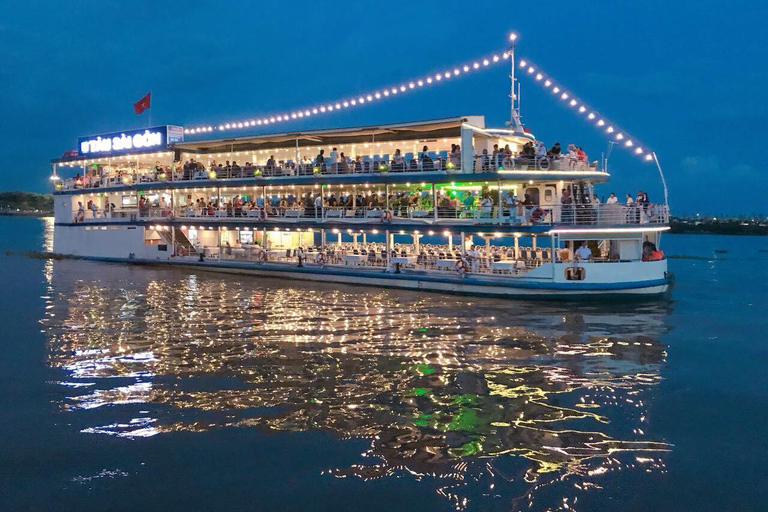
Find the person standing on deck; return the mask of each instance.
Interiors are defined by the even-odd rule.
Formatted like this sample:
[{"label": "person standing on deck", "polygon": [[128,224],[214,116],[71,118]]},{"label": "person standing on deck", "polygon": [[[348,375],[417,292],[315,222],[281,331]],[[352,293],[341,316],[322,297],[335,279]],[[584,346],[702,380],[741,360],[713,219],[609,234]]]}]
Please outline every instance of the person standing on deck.
[{"label": "person standing on deck", "polygon": [[330,152],[331,166],[331,172],[333,173],[337,173],[338,171],[338,155],[337,148],[333,146],[331,153]]}]

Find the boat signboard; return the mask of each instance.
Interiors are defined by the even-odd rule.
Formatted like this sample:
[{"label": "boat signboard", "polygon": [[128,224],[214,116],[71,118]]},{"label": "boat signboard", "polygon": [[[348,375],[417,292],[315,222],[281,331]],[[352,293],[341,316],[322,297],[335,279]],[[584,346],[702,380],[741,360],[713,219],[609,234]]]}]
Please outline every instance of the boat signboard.
[{"label": "boat signboard", "polygon": [[78,137],[78,155],[83,156],[108,156],[151,151],[160,151],[168,149],[171,144],[183,141],[183,127],[166,125],[154,127],[82,137]]}]

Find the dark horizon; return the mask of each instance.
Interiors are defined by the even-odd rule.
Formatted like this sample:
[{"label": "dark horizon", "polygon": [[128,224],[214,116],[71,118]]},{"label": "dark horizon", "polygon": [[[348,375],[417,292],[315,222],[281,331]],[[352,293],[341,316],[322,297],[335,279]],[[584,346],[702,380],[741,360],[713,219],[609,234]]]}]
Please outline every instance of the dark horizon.
[{"label": "dark horizon", "polygon": [[[267,3],[256,10],[248,2],[233,2],[226,10],[208,2],[184,7],[144,2],[114,6],[93,1],[51,8],[48,2],[31,2],[48,8],[42,13],[26,4],[6,6],[7,16],[0,23],[0,84],[7,121],[0,129],[7,146],[1,157],[5,168],[22,170],[6,174],[0,189],[48,192],[51,159],[74,147],[78,136],[148,126],[148,113],[133,115],[133,103],[152,90],[152,124],[217,124],[348,97],[452,67],[505,48],[510,30],[519,34],[518,55],[529,58],[583,100],[656,151],[667,176],[673,214],[744,215],[766,208],[760,194],[738,196],[738,203],[727,194],[714,195],[726,175],[742,189],[759,190],[760,174],[759,135],[768,118],[765,106],[757,101],[768,73],[762,53],[767,37],[756,25],[762,5],[748,7],[753,15],[744,20],[738,5],[722,10],[717,2],[651,2],[629,6],[600,1],[576,10],[565,2],[552,2],[538,13],[546,13],[546,35],[529,15],[490,16],[473,6],[447,2],[423,2],[417,14],[395,4],[318,5],[303,1],[288,11],[281,3]],[[503,127],[509,112],[507,65],[501,65],[445,84],[353,110],[279,124],[267,130],[214,133],[209,137],[396,122],[461,115],[485,114],[487,126]],[[608,147],[603,134],[527,77],[523,77],[522,119],[545,144],[574,142],[586,148],[593,161]],[[617,147],[611,157],[612,182],[597,189],[600,195],[648,192],[653,202],[663,197],[656,167]],[[327,36],[309,37],[314,32],[295,32],[296,12],[302,12],[302,24],[326,19]]]}]

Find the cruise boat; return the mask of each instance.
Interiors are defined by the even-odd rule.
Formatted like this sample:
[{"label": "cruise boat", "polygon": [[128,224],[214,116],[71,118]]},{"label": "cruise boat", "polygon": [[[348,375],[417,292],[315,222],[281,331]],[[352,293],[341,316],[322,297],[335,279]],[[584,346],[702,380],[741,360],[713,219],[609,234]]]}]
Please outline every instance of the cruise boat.
[{"label": "cruise boat", "polygon": [[512,118],[508,127],[487,127],[484,116],[474,115],[390,124],[185,140],[182,126],[162,126],[79,138],[77,150],[53,161],[55,231],[53,252],[74,257],[137,264],[167,265],[236,274],[512,298],[570,298],[580,300],[610,297],[659,297],[667,295],[673,280],[659,246],[662,233],[670,228],[666,203],[608,201],[606,161],[590,161],[582,151],[536,151],[537,138],[520,123],[512,74]]}]

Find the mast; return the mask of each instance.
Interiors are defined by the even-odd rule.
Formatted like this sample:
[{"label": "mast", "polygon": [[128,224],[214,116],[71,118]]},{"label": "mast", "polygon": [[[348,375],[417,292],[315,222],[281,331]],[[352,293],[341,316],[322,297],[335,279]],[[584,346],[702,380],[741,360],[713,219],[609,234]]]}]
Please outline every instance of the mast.
[{"label": "mast", "polygon": [[513,128],[515,132],[522,132],[523,130],[519,111],[518,96],[516,92],[515,63],[515,44],[517,37],[516,33],[511,33],[509,37],[510,41],[510,47],[509,52],[511,68],[510,69],[510,117],[509,126]]}]

